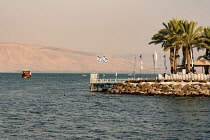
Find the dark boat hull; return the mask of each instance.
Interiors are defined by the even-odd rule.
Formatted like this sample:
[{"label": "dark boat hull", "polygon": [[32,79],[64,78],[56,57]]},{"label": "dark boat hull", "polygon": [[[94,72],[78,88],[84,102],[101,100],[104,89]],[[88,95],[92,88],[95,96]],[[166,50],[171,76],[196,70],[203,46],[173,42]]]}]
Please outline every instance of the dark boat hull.
[{"label": "dark boat hull", "polygon": [[22,71],[22,78],[30,78],[31,76],[31,72],[29,71]]}]

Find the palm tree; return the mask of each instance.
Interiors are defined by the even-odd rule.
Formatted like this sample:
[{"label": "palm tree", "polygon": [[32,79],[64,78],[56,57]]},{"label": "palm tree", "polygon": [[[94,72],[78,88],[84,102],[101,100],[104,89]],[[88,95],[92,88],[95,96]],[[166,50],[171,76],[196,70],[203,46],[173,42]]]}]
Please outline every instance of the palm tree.
[{"label": "palm tree", "polygon": [[172,60],[173,58],[173,67],[174,69],[172,73],[175,73],[176,75],[177,71],[177,67],[179,55],[179,51],[181,47],[181,44],[179,44],[173,45],[173,41],[174,42],[178,40],[182,37],[182,31],[180,27],[180,23],[181,21],[176,19],[172,19],[168,24],[170,28],[169,27],[170,32],[171,33],[166,36],[166,37],[169,42],[171,42],[171,44],[163,49],[165,50],[163,51],[167,51],[168,49],[172,50],[171,49],[174,51],[175,49],[175,57],[171,58]]},{"label": "palm tree", "polygon": [[[196,47],[198,48],[197,49],[198,51],[202,49],[203,50],[205,49],[206,50],[205,55],[201,56],[198,57],[199,60],[202,56],[203,57],[206,59],[210,60],[210,27],[205,27],[207,28],[203,28],[205,29],[203,30],[201,38],[200,37],[201,45]],[[205,74],[209,74],[209,66],[205,66],[204,68],[205,70]]]},{"label": "palm tree", "polygon": [[[164,22],[163,24],[166,28],[167,29],[163,29],[159,30],[157,34],[153,35],[154,36],[150,39],[154,40],[148,43],[151,44],[156,44],[154,45],[162,43],[162,47],[165,48],[167,48],[165,47],[170,45],[170,44],[167,39],[166,36],[171,33],[170,32],[168,29],[168,27]],[[174,52],[174,48],[170,48],[170,58],[171,72],[173,72],[173,62]]]},{"label": "palm tree", "polygon": [[202,39],[203,43],[206,43],[204,44],[203,44],[202,48],[203,46],[206,50],[206,54],[205,52],[206,59],[209,59],[210,61],[210,27],[208,27],[204,28],[204,31],[203,31],[201,39]]},{"label": "palm tree", "polygon": [[201,42],[200,40],[201,36],[201,32],[203,29],[203,27],[201,26],[196,29],[197,28],[195,28],[198,23],[193,21],[189,22],[186,20],[180,23],[181,30],[183,31],[182,37],[178,40],[177,40],[172,44],[176,46],[176,45],[180,45],[181,43],[181,46],[185,48],[186,53],[183,55],[186,55],[187,65],[187,73],[191,72],[190,71],[191,58],[193,53],[192,52],[192,48],[196,46],[200,46]]},{"label": "palm tree", "polygon": [[[173,42],[180,38],[181,31],[180,24],[180,20],[175,19],[171,19],[168,24],[163,23],[163,24],[165,28],[166,29],[162,29],[156,34],[152,37],[152,40],[154,40],[149,43],[150,44],[154,43],[155,45],[161,43],[162,43],[163,50],[166,51],[170,50],[170,59],[171,73],[177,73],[177,66],[178,58],[179,54],[178,54],[180,47],[180,45],[179,44],[173,45]],[[175,53],[175,57],[174,58],[174,53]],[[175,49],[175,52],[174,51]]]}]

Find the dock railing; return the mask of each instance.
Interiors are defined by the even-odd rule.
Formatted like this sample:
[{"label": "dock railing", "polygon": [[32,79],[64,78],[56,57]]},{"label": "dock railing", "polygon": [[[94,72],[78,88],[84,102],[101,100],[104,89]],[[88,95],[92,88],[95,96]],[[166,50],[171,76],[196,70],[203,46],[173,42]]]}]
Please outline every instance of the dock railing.
[{"label": "dock railing", "polygon": [[90,79],[90,83],[118,83],[123,82],[130,79]]},{"label": "dock railing", "polygon": [[164,76],[160,74],[158,74],[158,79],[165,79],[170,80],[168,79],[175,80],[209,80],[210,78],[210,74],[206,74],[208,75],[201,73],[195,73],[197,74],[191,73],[187,73],[189,74],[171,74],[169,75],[165,74],[165,76]]}]

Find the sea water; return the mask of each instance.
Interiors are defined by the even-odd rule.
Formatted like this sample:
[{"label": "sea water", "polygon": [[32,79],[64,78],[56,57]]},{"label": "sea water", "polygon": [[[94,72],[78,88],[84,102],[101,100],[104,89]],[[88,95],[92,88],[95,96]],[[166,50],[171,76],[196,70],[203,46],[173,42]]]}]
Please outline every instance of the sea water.
[{"label": "sea water", "polygon": [[[0,73],[0,139],[45,139],[63,139],[105,139],[126,139],[210,139],[210,98],[190,97],[164,97],[146,96],[124,95],[97,93],[91,93],[88,88],[89,84],[89,73],[86,77],[81,74],[63,73],[33,73],[31,78],[21,78],[21,73]],[[102,78],[128,78],[132,78],[125,74],[118,74],[118,77],[115,77],[115,74],[107,74]],[[152,75],[141,75],[144,77],[152,77]]]}]

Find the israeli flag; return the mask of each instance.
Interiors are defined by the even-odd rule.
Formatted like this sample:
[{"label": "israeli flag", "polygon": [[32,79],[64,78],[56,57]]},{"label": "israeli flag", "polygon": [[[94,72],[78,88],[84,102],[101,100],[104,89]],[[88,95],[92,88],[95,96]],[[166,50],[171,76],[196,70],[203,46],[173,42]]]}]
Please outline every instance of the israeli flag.
[{"label": "israeli flag", "polygon": [[108,59],[108,57],[107,59],[104,55],[103,58],[104,63],[107,63]]},{"label": "israeli flag", "polygon": [[97,62],[102,62],[101,57],[99,56],[97,56]]}]

